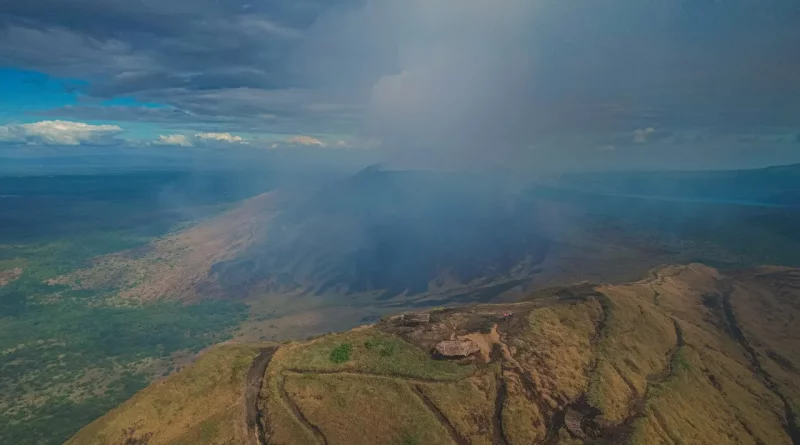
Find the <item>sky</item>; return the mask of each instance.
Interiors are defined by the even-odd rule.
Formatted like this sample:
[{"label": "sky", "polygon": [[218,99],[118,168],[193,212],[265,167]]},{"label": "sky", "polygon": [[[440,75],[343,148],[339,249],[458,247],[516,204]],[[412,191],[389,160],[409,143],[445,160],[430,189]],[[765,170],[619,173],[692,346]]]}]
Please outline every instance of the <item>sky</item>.
[{"label": "sky", "polygon": [[202,151],[287,150],[302,148],[305,156],[321,150],[369,151],[396,165],[435,168],[505,166],[552,170],[652,168],[738,168],[800,161],[800,2],[793,0],[219,0],[0,0],[0,154],[90,153],[171,152],[190,157]]}]

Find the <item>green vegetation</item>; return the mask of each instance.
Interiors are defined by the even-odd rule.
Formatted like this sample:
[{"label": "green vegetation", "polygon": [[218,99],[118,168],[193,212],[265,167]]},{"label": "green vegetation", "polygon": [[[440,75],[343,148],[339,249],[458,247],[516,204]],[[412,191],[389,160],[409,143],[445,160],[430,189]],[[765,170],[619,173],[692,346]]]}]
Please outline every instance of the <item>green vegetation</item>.
[{"label": "green vegetation", "polygon": [[[2,408],[3,414],[0,418],[0,443],[19,443],[36,438],[39,443],[60,443],[84,424],[107,411],[146,386],[150,377],[145,365],[141,372],[134,371],[151,359],[169,360],[172,353],[187,350],[194,352],[228,338],[227,333],[246,317],[246,308],[242,305],[226,302],[207,302],[186,306],[175,303],[161,303],[138,307],[112,307],[100,305],[89,298],[72,301],[66,299],[54,304],[41,303],[11,317],[5,317],[0,325],[0,384],[3,388]],[[31,394],[38,395],[36,403],[25,403]]]},{"label": "green vegetation", "polygon": [[0,260],[0,271],[2,271],[19,267],[23,267],[25,265],[25,261],[19,258],[15,258],[9,259]]},{"label": "green vegetation", "polygon": [[[456,380],[472,375],[475,371],[474,365],[460,366],[452,362],[432,360],[426,352],[394,336],[372,329],[360,329],[346,333],[330,335],[313,341],[306,345],[295,347],[287,351],[283,364],[285,368],[312,372],[319,371],[351,370],[381,375],[443,380]],[[334,359],[334,353],[338,358],[346,355],[349,360],[341,361]]]},{"label": "green vegetation", "polygon": [[332,362],[339,364],[348,362],[350,359],[350,355],[352,351],[352,345],[349,343],[344,343],[334,348],[331,352],[330,357]]},{"label": "green vegetation", "polygon": [[191,218],[207,216],[224,208],[220,205],[204,205],[185,212],[168,209],[149,197],[170,180],[145,175],[141,177],[99,176],[67,178],[0,178],[4,187],[23,198],[3,202],[13,207],[4,210],[0,223],[0,271],[17,268],[23,269],[21,275],[0,288],[0,443],[49,445],[61,443],[84,425],[126,400],[156,377],[168,373],[177,355],[186,356],[230,337],[232,331],[246,316],[246,306],[232,302],[204,302],[188,306],[162,301],[148,305],[121,305],[112,301],[119,289],[101,288],[74,290],[64,285],[49,285],[48,280],[89,265],[93,258],[110,253],[144,246],[153,239],[192,222]]},{"label": "green vegetation", "polygon": [[671,363],[672,369],[686,371],[690,369],[691,365],[686,355],[685,347],[679,347],[676,351],[673,358]]},{"label": "green vegetation", "polygon": [[401,444],[404,445],[420,445],[421,443],[418,437],[413,435],[404,435],[402,439]]},{"label": "green vegetation", "polygon": [[369,350],[377,350],[380,355],[386,357],[393,355],[395,347],[395,342],[387,341],[383,338],[371,338],[364,342],[364,346]]}]

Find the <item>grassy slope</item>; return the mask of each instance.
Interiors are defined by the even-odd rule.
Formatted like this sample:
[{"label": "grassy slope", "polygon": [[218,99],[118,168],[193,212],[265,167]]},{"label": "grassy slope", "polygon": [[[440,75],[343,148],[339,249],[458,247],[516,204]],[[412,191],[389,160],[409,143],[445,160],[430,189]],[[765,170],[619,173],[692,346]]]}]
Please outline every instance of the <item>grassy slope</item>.
[{"label": "grassy slope", "polygon": [[[544,443],[569,445],[582,443],[557,421],[566,408],[586,411],[588,405],[602,411],[593,424],[608,436],[595,443],[664,444],[789,444],[781,394],[793,402],[796,377],[791,370],[797,357],[786,351],[782,359],[770,359],[767,350],[791,348],[796,336],[787,323],[795,309],[785,295],[777,297],[783,315],[764,315],[771,323],[757,323],[758,312],[750,306],[777,295],[775,289],[751,277],[738,277],[752,301],[734,292],[734,302],[738,318],[771,380],[776,381],[777,392],[755,375],[751,356],[732,332],[722,301],[728,280],[712,269],[694,265],[664,268],[645,281],[619,286],[604,286],[585,298],[554,305],[534,302],[437,312],[431,324],[420,328],[392,328],[392,319],[373,326],[280,347],[270,362],[263,383],[260,402],[269,445],[312,444],[492,444],[503,438],[508,445]],[[154,432],[150,443],[219,443],[209,437],[236,439],[242,420],[226,412],[223,400],[234,403],[236,385],[215,385],[211,394],[197,392],[197,379],[185,375],[230,376],[230,363],[202,362],[160,385],[176,385],[167,392],[153,386],[84,431],[72,443],[117,444],[124,429],[135,425],[140,434]],[[466,364],[432,359],[419,345],[466,334],[492,348],[490,364]],[[168,401],[175,414],[166,421],[143,414]],[[505,322],[500,314],[513,309],[516,318]],[[218,409],[199,413],[191,407],[208,405]],[[245,362],[256,353],[239,349]]]},{"label": "grassy slope", "polygon": [[518,379],[509,378],[505,383],[507,394],[507,398],[502,405],[501,420],[506,441],[515,444],[540,443],[546,438],[547,429],[545,423],[545,415],[536,403],[532,401],[525,395],[523,387]]},{"label": "grassy slope", "polygon": [[670,350],[676,346],[676,336],[673,324],[669,317],[656,307],[653,300],[645,298],[654,294],[643,285],[631,285],[600,288],[606,297],[605,302],[608,314],[604,334],[598,345],[598,364],[589,386],[589,401],[603,412],[605,418],[613,422],[621,422],[633,413],[635,400],[645,393],[647,385],[647,376],[662,371],[667,365]]},{"label": "grassy slope", "polygon": [[782,417],[779,401],[754,375],[747,357],[725,328],[724,316],[709,297],[719,295],[722,286],[715,271],[699,266],[663,270],[653,287],[659,294],[658,302],[661,309],[675,317],[684,336],[684,345],[674,350],[667,371],[652,379],[647,391],[646,416],[636,422],[633,443],[642,444],[677,443],[720,444],[729,443],[791,444],[781,425]]},{"label": "grassy slope", "polygon": [[[416,347],[398,338],[374,329],[355,329],[350,332],[322,337],[305,346],[290,347],[283,357],[282,367],[309,372],[346,371],[399,376],[420,379],[457,380],[473,374],[475,370],[473,366],[458,366],[451,362],[431,360],[428,354]],[[332,352],[336,347],[345,344],[351,345],[350,359],[343,363],[333,363],[330,358]]]},{"label": "grassy slope", "polygon": [[574,400],[586,390],[589,372],[595,358],[592,344],[596,336],[603,314],[602,308],[596,299],[591,299],[584,303],[544,308],[533,311],[528,318],[529,328],[517,336],[519,343],[515,356],[530,370],[534,381],[540,389],[542,398],[552,407],[562,405],[567,401]]},{"label": "grassy slope", "polygon": [[460,436],[466,438],[470,444],[479,445],[492,445],[492,429],[485,426],[491,424],[493,414],[493,406],[496,387],[496,376],[491,372],[454,383],[428,383],[420,385],[419,390],[449,419]]},{"label": "grassy slope", "polygon": [[70,445],[126,444],[125,439],[139,439],[149,437],[148,445],[167,444],[171,445],[244,443],[244,409],[242,393],[245,375],[253,359],[258,353],[258,348],[242,345],[225,345],[215,347],[204,354],[191,366],[182,372],[153,384],[116,409],[89,425],[66,443]]},{"label": "grassy slope", "polygon": [[324,433],[329,445],[370,445],[380,443],[401,445],[407,443],[439,445],[448,445],[452,443],[446,431],[431,414],[409,384],[395,379],[375,377],[340,375],[307,375],[287,377],[286,389],[290,397],[297,401],[298,406],[311,423],[318,426]]},{"label": "grassy slope", "polygon": [[[299,409],[329,435],[330,443],[361,443],[362,438],[352,436],[345,427],[353,423],[340,421],[351,416],[388,424],[383,431],[392,430],[391,437],[399,443],[406,439],[410,443],[443,443],[439,437],[442,431],[431,436],[418,430],[417,423],[436,425],[430,414],[420,409],[420,403],[407,384],[374,376],[404,376],[412,379],[455,380],[466,378],[475,371],[473,366],[461,367],[449,362],[431,360],[425,352],[402,340],[373,329],[368,328],[322,337],[307,343],[286,345],[277,352],[269,366],[262,391],[267,396],[263,406],[269,414],[268,424],[271,431],[271,443],[288,444],[316,443],[312,432],[299,421],[284,393],[294,394],[298,399]],[[324,411],[309,403],[310,394],[303,389],[326,392],[335,400],[351,396],[356,398],[346,403],[348,412],[341,418],[327,418]],[[393,402],[408,407],[415,407],[405,422],[392,422],[386,411]],[[332,361],[332,352],[344,345],[349,345],[350,353],[343,363]],[[337,417],[336,412],[345,408],[337,405],[326,412],[330,416]],[[287,370],[303,371],[301,376],[285,376]],[[354,382],[359,382],[361,390],[353,392]],[[389,399],[376,396],[384,393]],[[382,413],[384,417],[376,418],[377,413]],[[328,375],[323,373],[343,373]]]},{"label": "grassy slope", "polygon": [[[797,322],[797,315],[800,310],[800,300],[796,297],[800,288],[800,273],[795,270],[777,270],[765,268],[757,273],[743,277],[741,286],[735,286],[730,295],[736,318],[745,336],[746,340],[755,353],[755,359],[775,384],[779,392],[784,395],[793,413],[795,426],[800,424],[800,382],[798,378],[800,371],[800,350],[795,343],[800,336],[800,327]],[[776,275],[781,280],[775,281]]]}]

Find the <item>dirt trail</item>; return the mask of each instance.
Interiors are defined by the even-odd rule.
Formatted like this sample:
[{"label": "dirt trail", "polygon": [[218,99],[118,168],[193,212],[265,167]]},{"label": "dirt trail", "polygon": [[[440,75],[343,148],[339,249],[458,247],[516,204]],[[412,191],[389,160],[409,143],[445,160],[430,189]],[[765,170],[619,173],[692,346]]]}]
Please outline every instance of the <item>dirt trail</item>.
[{"label": "dirt trail", "polygon": [[672,320],[676,336],[676,343],[674,347],[672,347],[667,356],[667,363],[665,369],[657,373],[651,374],[646,376],[646,379],[649,386],[663,382],[675,374],[674,366],[677,358],[682,348],[686,345],[683,331],[677,319],[673,318]]},{"label": "dirt trail", "polygon": [[507,394],[506,384],[503,378],[501,377],[496,380],[496,394],[493,421],[493,445],[507,445],[511,442],[508,441],[503,428],[502,413]]},{"label": "dirt trail", "polygon": [[293,399],[289,395],[285,388],[285,378],[280,378],[279,383],[279,393],[285,404],[290,407],[294,415],[307,429],[311,431],[316,438],[318,442],[324,445],[328,445],[327,440],[320,428],[310,422],[300,409]]},{"label": "dirt trail", "polygon": [[[527,399],[536,405],[541,413],[545,413],[549,411],[549,406],[545,403],[538,386],[529,371],[524,368],[512,355],[510,349],[503,340],[503,334],[497,331],[497,324],[492,329],[493,336],[484,336],[487,338],[496,341],[493,345],[493,353],[495,360],[499,360],[504,371],[518,378]],[[557,431],[555,424],[552,419],[545,418],[545,424],[548,432],[547,437],[553,437]],[[502,398],[504,402],[506,395],[505,379],[500,378],[501,387],[498,390],[498,400]],[[502,415],[502,404],[497,410],[497,416]],[[502,419],[498,416],[499,427],[502,429]]]},{"label": "dirt trail", "polygon": [[[550,419],[544,444],[553,445],[559,443],[559,432],[562,428],[567,428],[571,435],[575,435],[588,444],[617,444],[626,443],[631,430],[631,424],[640,414],[645,405],[642,402],[644,398],[633,383],[616,365],[612,367],[631,391],[632,397],[629,403],[630,416],[617,425],[601,424],[596,421],[596,417],[602,414],[600,410],[588,403],[588,393],[583,393],[576,399],[565,405],[563,409],[556,411]],[[586,370],[587,376],[592,376],[597,372],[598,358],[603,351],[599,349],[602,339],[608,335],[608,325],[611,314],[611,307],[610,298],[599,290],[592,294],[597,300],[601,307],[602,315],[595,328],[595,332],[591,339],[591,347],[596,355]],[[577,435],[569,429],[567,416],[571,412],[572,429],[580,428],[581,434]]]},{"label": "dirt trail", "polygon": [[649,287],[653,293],[653,300],[654,306],[659,307],[660,307],[660,305],[661,293],[657,290],[656,289],[654,284],[650,282]]},{"label": "dirt trail", "polygon": [[259,401],[261,397],[261,389],[266,369],[273,355],[278,348],[276,347],[269,347],[265,348],[261,348],[259,354],[254,360],[248,372],[245,382],[245,413],[246,425],[248,433],[248,445],[267,445],[266,429],[264,423],[264,414],[259,407]]},{"label": "dirt trail", "polygon": [[[646,385],[644,393],[639,393],[633,384],[618,367],[614,367],[615,370],[632,391],[632,397],[629,403],[629,415],[617,426],[608,430],[606,434],[609,436],[610,443],[624,443],[633,431],[633,423],[638,419],[647,416],[647,401],[649,396],[650,388],[655,385],[661,384],[674,376],[676,371],[675,366],[678,355],[685,344],[683,331],[677,319],[672,319],[676,337],[676,344],[668,351],[665,368],[662,371],[652,374],[646,376]],[[658,418],[659,412],[653,411],[656,416],[656,421],[659,422],[663,420]],[[585,428],[584,431],[588,433]]]},{"label": "dirt trail", "polygon": [[[420,385],[430,383],[452,383],[468,379],[473,376],[467,376],[460,379],[425,379],[407,376],[379,374],[350,370],[343,371],[327,370],[318,371],[294,369],[282,370],[282,376],[279,386],[279,392],[286,403],[292,410],[294,414],[308,429],[312,431],[320,442],[327,445],[327,441],[321,430],[306,418],[284,388],[285,376],[300,376],[309,374],[330,375],[339,375],[355,377],[365,377],[392,380],[397,380],[409,383],[413,393],[420,398],[423,403],[445,429],[456,445],[468,445],[468,441],[461,436],[449,420],[422,391]],[[506,445],[504,441],[496,445]]]},{"label": "dirt trail", "polygon": [[[577,409],[582,414],[589,415],[586,417],[592,419],[601,413],[600,411],[590,406],[586,401],[587,395],[584,393],[575,400],[565,405],[562,409],[555,411],[547,421],[547,432],[543,443],[547,445],[556,445],[559,441],[559,432],[562,427],[566,427],[566,417],[569,409]],[[607,333],[607,326],[610,315],[610,301],[608,296],[595,289],[590,292],[585,293],[583,298],[587,299],[591,297],[596,298],[601,308],[601,317],[596,326],[594,335],[591,336],[590,344],[595,356],[592,360],[590,364],[585,370],[587,376],[593,375],[596,371],[598,364],[598,345]],[[625,382],[635,394],[635,388],[629,379],[624,379]],[[539,402],[540,410],[546,411],[548,407]],[[528,386],[533,385],[532,378],[529,384],[526,380]],[[618,374],[624,378],[624,376],[617,370]],[[587,435],[591,435],[590,433],[584,430]]]},{"label": "dirt trail", "polygon": [[411,387],[413,392],[418,396],[427,408],[433,414],[448,433],[455,444],[460,445],[469,445],[469,442],[462,437],[460,435],[450,421],[428,397],[424,393],[419,385],[412,385]]}]

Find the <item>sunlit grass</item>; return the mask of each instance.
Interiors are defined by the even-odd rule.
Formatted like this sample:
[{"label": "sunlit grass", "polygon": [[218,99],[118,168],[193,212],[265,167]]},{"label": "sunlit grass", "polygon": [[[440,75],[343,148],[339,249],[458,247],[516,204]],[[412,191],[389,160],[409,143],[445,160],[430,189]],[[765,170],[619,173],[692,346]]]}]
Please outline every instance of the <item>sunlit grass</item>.
[{"label": "sunlit grass", "polygon": [[[282,363],[285,368],[312,372],[317,371],[357,371],[391,376],[393,375],[424,379],[457,380],[468,376],[474,373],[475,367],[471,365],[463,366],[447,361],[439,361],[431,359],[428,353],[398,338],[374,329],[361,329],[341,334],[334,334],[317,339],[306,345],[296,345],[288,350]],[[351,345],[348,361],[332,360],[334,352],[345,344]],[[335,355],[344,359],[344,352],[341,348]]]}]

